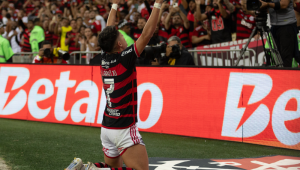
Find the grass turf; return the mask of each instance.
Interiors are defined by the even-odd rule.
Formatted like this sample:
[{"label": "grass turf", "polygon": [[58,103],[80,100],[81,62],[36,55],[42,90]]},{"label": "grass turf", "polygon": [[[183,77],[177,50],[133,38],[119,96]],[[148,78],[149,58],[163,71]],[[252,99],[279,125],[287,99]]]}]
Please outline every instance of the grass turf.
[{"label": "grass turf", "polygon": [[[26,121],[5,119],[0,119],[0,157],[4,158],[8,165],[12,167],[12,170],[54,170],[65,169],[74,157],[80,157],[85,162],[89,161],[94,162],[99,162],[104,160],[100,138],[100,128],[77,126]],[[277,155],[300,156],[300,151],[285,149],[242,143],[205,139],[179,136],[162,134],[146,133],[140,132],[146,145],[147,151],[149,157],[187,158],[209,159],[212,158],[230,158],[253,157],[258,157],[272,155]]]}]

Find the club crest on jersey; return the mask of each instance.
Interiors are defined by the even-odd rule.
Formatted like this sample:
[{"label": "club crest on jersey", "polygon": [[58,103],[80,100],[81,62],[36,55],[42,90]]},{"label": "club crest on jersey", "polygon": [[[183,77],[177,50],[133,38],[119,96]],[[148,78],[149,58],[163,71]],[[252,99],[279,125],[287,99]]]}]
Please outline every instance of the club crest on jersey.
[{"label": "club crest on jersey", "polygon": [[132,52],[132,48],[128,49],[130,50],[124,51],[123,51],[121,56],[123,56],[131,52]]}]

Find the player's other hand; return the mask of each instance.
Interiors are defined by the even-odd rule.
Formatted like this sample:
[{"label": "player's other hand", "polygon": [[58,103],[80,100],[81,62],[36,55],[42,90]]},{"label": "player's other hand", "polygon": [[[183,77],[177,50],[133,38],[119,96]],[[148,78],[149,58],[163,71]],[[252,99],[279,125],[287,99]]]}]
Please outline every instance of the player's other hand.
[{"label": "player's other hand", "polygon": [[195,2],[198,6],[199,5],[201,4],[201,0],[195,0]]}]

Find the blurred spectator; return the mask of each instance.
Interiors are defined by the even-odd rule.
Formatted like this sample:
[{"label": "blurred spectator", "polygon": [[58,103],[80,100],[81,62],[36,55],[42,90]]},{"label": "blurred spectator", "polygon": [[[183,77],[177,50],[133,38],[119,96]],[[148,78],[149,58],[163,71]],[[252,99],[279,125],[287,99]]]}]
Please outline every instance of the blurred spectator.
[{"label": "blurred spectator", "polygon": [[29,20],[27,24],[26,23],[27,29],[24,30],[22,34],[21,46],[22,48],[21,47],[22,52],[31,52],[30,36],[30,34],[34,26],[33,21],[31,20]]},{"label": "blurred spectator", "polygon": [[8,11],[13,19],[16,20],[18,17],[18,12],[19,11],[15,10],[14,4],[13,3],[9,3],[9,10]]},{"label": "blurred spectator", "polygon": [[20,41],[21,43],[21,36],[22,28],[17,25],[17,22],[13,21],[12,24],[12,28],[10,32],[9,31],[7,40],[10,42],[11,46],[12,49],[14,53],[17,53],[21,52]]},{"label": "blurred spectator", "polygon": [[34,21],[34,26],[33,30],[32,30],[30,35],[30,39],[29,39],[30,41],[32,52],[39,52],[39,51],[42,41],[46,40],[45,39],[44,31],[42,27],[42,24],[39,18],[35,18]]},{"label": "blurred spectator", "polygon": [[104,19],[99,13],[99,12],[94,10],[96,14],[96,17],[95,17],[97,21],[100,21],[101,27],[101,31],[106,27],[106,23]]},{"label": "blurred spectator", "polygon": [[193,32],[192,35],[191,39],[192,41],[193,46],[197,46],[210,44],[211,43],[210,39],[210,35],[209,33],[208,35],[208,31],[210,33],[210,29],[209,31],[206,30],[204,25],[199,25],[201,26],[196,27]]},{"label": "blurred spectator", "polygon": [[5,33],[5,38],[7,38],[7,35],[12,29],[13,17],[12,19],[10,13],[6,13],[6,17],[7,21],[6,22],[5,32],[4,35]]},{"label": "blurred spectator", "polygon": [[52,40],[53,34],[53,32],[50,28],[50,24],[48,19],[47,19],[43,21],[43,27],[45,36],[45,40],[51,42],[53,44]]},{"label": "blurred spectator", "polygon": [[[187,18],[190,24],[190,33],[192,33],[196,25],[194,24],[197,23],[194,19],[194,14],[196,10],[196,5],[195,0],[190,0],[188,4],[188,7],[186,8],[181,9],[183,8],[180,9],[182,10],[186,10],[183,12],[187,14]],[[186,4],[188,3],[184,1],[186,0],[182,0],[182,2],[185,2]]]},{"label": "blurred spectator", "polygon": [[124,19],[129,20],[130,20],[132,24],[132,28],[137,29],[137,24],[140,17],[140,13],[136,12],[136,8],[135,8],[131,11],[133,11],[132,14],[128,14],[126,18]]},{"label": "blurred spectator", "polygon": [[77,17],[76,20],[77,29],[78,27],[80,30],[81,26],[83,26],[83,19],[81,17]]},{"label": "blurred spectator", "polygon": [[84,26],[89,27],[90,25],[89,21],[90,21],[89,15],[89,11],[87,9],[84,13],[83,18],[83,25],[86,25]]},{"label": "blurred spectator", "polygon": [[[54,50],[51,42],[47,41],[43,41],[39,50],[39,51],[38,55],[35,56],[32,63],[37,63],[56,64],[66,64],[68,63],[64,60],[60,58],[58,58],[59,54],[58,53],[58,49],[56,49]],[[48,52],[46,55],[46,51],[48,50]]]},{"label": "blurred spectator", "polygon": [[77,28],[76,22],[75,20],[71,20],[70,25],[72,28],[73,29],[69,32],[67,34],[66,44],[69,45],[69,53],[71,53],[75,51],[80,51],[79,38],[80,37],[79,28]]},{"label": "blurred spectator", "polygon": [[[193,57],[191,55],[181,42],[180,38],[176,36],[173,36],[168,39],[168,44],[166,50],[166,56],[161,59],[160,64],[161,65],[195,65]],[[158,62],[152,62],[152,65],[158,65]]]},{"label": "blurred spectator", "polygon": [[4,7],[1,11],[1,19],[4,25],[8,24],[7,23],[7,17],[6,19],[7,9],[5,8]]},{"label": "blurred spectator", "polygon": [[[189,30],[190,24],[186,16],[179,8],[180,7],[174,6],[174,8],[171,4],[170,8],[170,12],[165,20],[165,27],[170,37],[171,36],[175,36],[179,37],[184,47],[189,48],[193,47],[192,46],[189,36]],[[171,17],[173,17],[172,20],[172,24],[170,24]]]},{"label": "blurred spectator", "polygon": [[213,0],[213,7],[211,11],[206,13],[202,14],[200,9],[201,1],[202,0],[196,0],[196,11],[195,16],[197,20],[202,21],[207,19],[209,20],[209,24],[211,28],[211,40],[213,44],[218,43],[227,42],[232,40],[231,33],[231,23],[230,12],[224,8],[222,4],[222,0]]},{"label": "blurred spectator", "polygon": [[4,34],[4,25],[1,21],[0,23],[0,63],[12,62],[12,57],[14,54],[11,48],[8,40],[2,37],[2,34]]},{"label": "blurred spectator", "polygon": [[118,29],[119,29],[118,31],[122,34],[124,38],[127,43],[127,45],[128,47],[133,44],[134,44],[134,40],[129,36],[131,31],[130,23],[125,19],[122,20],[121,19],[118,25]]},{"label": "blurred spectator", "polygon": [[237,8],[231,3],[230,4],[229,0],[224,0],[224,3],[231,13],[234,13],[235,11],[236,17],[236,40],[244,39],[249,38],[252,32],[252,31],[256,25],[255,22],[255,17],[254,19],[255,14],[254,11],[248,11],[247,8],[246,0],[241,0],[241,9]]},{"label": "blurred spectator", "polygon": [[[85,28],[84,36],[86,37],[83,38],[79,38],[80,42],[80,51],[84,51],[88,52],[91,51],[95,51],[95,49],[98,45],[97,44],[97,38],[93,33],[91,29],[92,28],[86,27],[88,28]],[[93,55],[89,53],[87,53],[86,56],[86,63],[89,64],[90,60],[91,59]]]},{"label": "blurred spectator", "polygon": [[88,28],[84,25],[82,25],[79,30],[80,37],[83,38],[85,37],[85,29]]},{"label": "blurred spectator", "polygon": [[101,28],[101,24],[99,20],[96,20],[96,15],[95,11],[91,10],[89,14],[89,18],[90,18],[89,22],[90,28],[91,26],[92,31],[94,34],[99,35],[102,29]]},{"label": "blurred spectator", "polygon": [[155,46],[161,44],[163,42],[167,43],[167,35],[168,37],[167,33],[159,29],[159,26],[157,25],[156,29],[152,37],[147,45],[151,46]]},{"label": "blurred spectator", "polygon": [[145,25],[147,21],[145,18],[139,18],[138,20],[137,27],[132,29],[131,30],[131,35],[132,37],[135,41],[140,37],[144,27],[145,27]]},{"label": "blurred spectator", "polygon": [[69,46],[67,42],[66,43],[67,37],[67,33],[71,31],[72,29],[71,25],[70,27],[70,23],[69,19],[64,17],[62,21],[62,26],[58,28],[58,34],[59,32],[61,36],[60,37],[60,41],[61,49],[64,51],[68,52],[69,50]]},{"label": "blurred spectator", "polygon": [[23,9],[19,9],[18,12],[18,16],[17,20],[23,20],[21,21],[25,24],[28,23],[28,17],[26,15],[24,10]]},{"label": "blurred spectator", "polygon": [[[0,8],[1,10],[6,9],[8,8],[9,2],[7,0],[3,0],[0,6]],[[5,25],[4,22],[3,24]]]}]

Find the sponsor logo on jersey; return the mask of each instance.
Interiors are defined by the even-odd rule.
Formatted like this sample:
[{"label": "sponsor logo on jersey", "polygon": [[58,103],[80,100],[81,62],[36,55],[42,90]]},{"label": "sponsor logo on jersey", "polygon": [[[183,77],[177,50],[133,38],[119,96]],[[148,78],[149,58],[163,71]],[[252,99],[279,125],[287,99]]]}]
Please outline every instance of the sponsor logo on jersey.
[{"label": "sponsor logo on jersey", "polygon": [[124,51],[123,51],[121,56],[123,56],[131,52],[132,52],[132,48],[128,49],[130,50]]}]

